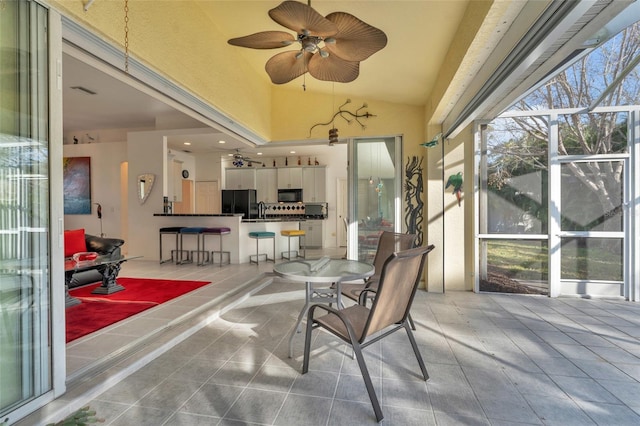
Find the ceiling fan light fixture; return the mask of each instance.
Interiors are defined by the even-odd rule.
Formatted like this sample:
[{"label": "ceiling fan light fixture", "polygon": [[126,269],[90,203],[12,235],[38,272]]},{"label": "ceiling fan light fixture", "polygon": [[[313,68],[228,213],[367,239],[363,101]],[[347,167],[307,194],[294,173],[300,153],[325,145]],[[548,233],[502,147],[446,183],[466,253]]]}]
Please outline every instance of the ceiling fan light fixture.
[{"label": "ceiling fan light fixture", "polygon": [[[365,59],[386,46],[387,40],[385,33],[374,27],[345,12],[334,12],[324,17],[308,5],[297,1],[285,1],[269,11],[269,16],[277,23],[295,32],[295,36],[282,31],[266,31],[228,40],[229,44],[237,46],[258,49],[271,49],[291,45],[295,40],[301,44],[301,52],[284,52],[271,58],[264,67],[274,84],[284,84],[308,72],[316,79],[345,83],[355,80],[359,74],[359,62]],[[305,58],[304,64],[298,60]]]}]

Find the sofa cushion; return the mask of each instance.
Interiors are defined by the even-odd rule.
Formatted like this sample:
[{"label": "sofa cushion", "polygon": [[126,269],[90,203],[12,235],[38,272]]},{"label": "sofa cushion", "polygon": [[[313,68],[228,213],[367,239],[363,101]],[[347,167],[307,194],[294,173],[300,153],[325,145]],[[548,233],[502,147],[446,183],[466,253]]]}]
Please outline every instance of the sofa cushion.
[{"label": "sofa cushion", "polygon": [[75,230],[68,230],[64,231],[64,257],[68,257],[72,256],[76,253],[82,252],[86,252],[87,250],[85,239],[85,229],[77,229]]}]

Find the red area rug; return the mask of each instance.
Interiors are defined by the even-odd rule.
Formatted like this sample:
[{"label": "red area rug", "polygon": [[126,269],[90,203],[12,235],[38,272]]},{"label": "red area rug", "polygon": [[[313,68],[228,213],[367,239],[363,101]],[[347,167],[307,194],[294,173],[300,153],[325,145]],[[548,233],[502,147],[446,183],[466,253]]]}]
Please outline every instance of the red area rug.
[{"label": "red area rug", "polygon": [[66,342],[69,342],[150,308],[166,302],[210,283],[205,281],[168,280],[136,278],[118,278],[117,282],[126,289],[110,295],[95,295],[90,293],[101,284],[97,283],[71,290],[70,295],[81,300],[81,304],[66,309]]}]

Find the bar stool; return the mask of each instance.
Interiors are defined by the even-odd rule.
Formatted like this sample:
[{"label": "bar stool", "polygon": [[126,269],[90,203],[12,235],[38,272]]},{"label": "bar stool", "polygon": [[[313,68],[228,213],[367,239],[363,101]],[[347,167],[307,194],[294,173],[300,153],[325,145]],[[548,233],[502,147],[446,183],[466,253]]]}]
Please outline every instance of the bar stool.
[{"label": "bar stool", "polygon": [[[200,249],[200,245],[202,230],[206,228],[202,227],[185,227],[180,230],[180,258],[177,264],[182,264],[193,263],[194,259],[194,253],[198,254],[197,255],[197,261],[196,265],[199,266],[203,265],[203,262],[201,262],[201,253],[204,257],[205,253],[207,262],[209,259],[208,253],[207,253]],[[196,235],[196,250],[184,250],[184,243],[183,239],[185,235]],[[190,258],[188,257],[185,261],[182,257],[182,253],[186,251],[188,255],[190,252]]]},{"label": "bar stool", "polygon": [[[175,261],[177,262],[178,258],[178,252],[180,248],[179,243],[179,238],[180,230],[184,227],[164,227],[159,229],[159,233],[160,263],[161,264],[171,261],[172,263],[174,260],[174,253],[176,253]],[[163,259],[163,252],[162,245],[163,235],[175,235],[175,249],[170,250],[171,258],[167,259]],[[188,252],[187,255],[188,258]]]},{"label": "bar stool", "polygon": [[306,234],[304,230],[282,230],[281,233],[282,236],[286,236],[288,239],[288,251],[281,252],[282,259],[291,260],[292,255],[291,246],[291,237],[299,237],[299,250],[294,250],[295,254],[295,258],[302,258],[306,259],[306,246],[301,256],[300,253],[302,247],[305,240]]},{"label": "bar stool", "polygon": [[[259,260],[260,256],[265,256],[265,261],[270,261],[275,263],[275,233],[267,231],[256,231],[248,233],[250,238],[256,239],[256,255],[250,255],[250,264],[252,263],[259,264]],[[259,239],[273,239],[273,258],[269,258],[267,253],[259,253]],[[255,258],[255,260],[252,259]]]},{"label": "bar stool", "polygon": [[215,264],[214,258],[215,254],[219,253],[220,259],[219,266],[223,266],[223,255],[227,253],[228,261],[224,264],[230,264],[230,251],[223,251],[223,235],[230,234],[230,228],[226,227],[213,227],[209,228],[204,228],[201,233],[202,237],[202,251],[209,253],[205,249],[205,237],[208,235],[217,235],[219,238],[219,250],[211,251],[210,256],[210,262],[207,263]]}]

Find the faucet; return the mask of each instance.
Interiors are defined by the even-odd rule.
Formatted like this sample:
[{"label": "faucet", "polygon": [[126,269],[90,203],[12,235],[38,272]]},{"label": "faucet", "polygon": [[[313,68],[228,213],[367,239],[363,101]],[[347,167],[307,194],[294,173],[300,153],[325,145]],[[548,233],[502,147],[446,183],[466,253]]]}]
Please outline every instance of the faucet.
[{"label": "faucet", "polygon": [[264,202],[262,201],[261,200],[258,204],[258,218],[261,219],[265,219],[266,215],[266,206]]}]

